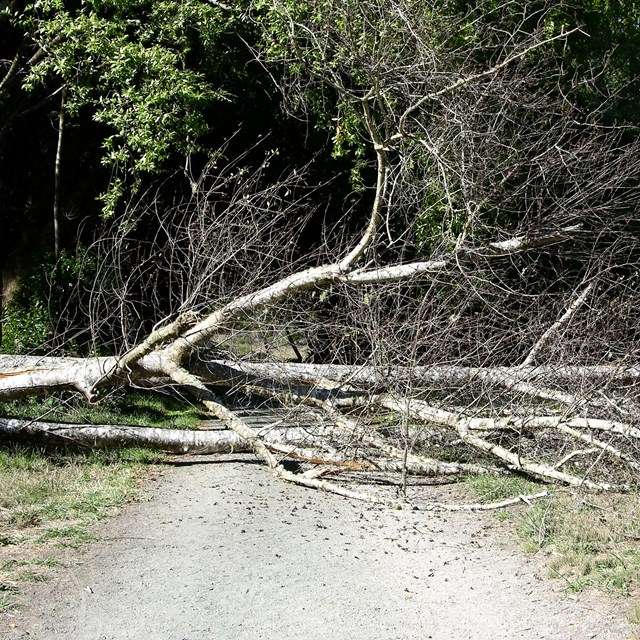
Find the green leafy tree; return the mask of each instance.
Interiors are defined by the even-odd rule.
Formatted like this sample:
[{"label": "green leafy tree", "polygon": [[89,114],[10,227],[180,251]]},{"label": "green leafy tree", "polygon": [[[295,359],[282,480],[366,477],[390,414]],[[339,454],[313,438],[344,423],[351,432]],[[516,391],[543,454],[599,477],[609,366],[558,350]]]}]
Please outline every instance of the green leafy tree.
[{"label": "green leafy tree", "polygon": [[[195,1],[178,2],[116,1],[91,0],[80,3],[61,0],[39,0],[23,7],[9,6],[2,17],[16,30],[25,34],[14,57],[15,70],[5,76],[0,94],[12,91],[32,95],[36,100],[44,94],[49,99],[65,89],[63,108],[72,120],[86,110],[101,127],[102,163],[109,168],[109,187],[102,195],[105,213],[112,214],[125,189],[139,187],[143,176],[163,172],[172,154],[187,155],[198,148],[198,143],[211,127],[205,111],[225,96],[225,90],[211,81],[221,69],[220,41],[237,15],[227,7]],[[6,112],[15,106],[5,98],[3,105]],[[9,120],[20,114],[6,114]]]},{"label": "green leafy tree", "polygon": [[[490,0],[480,3],[463,0],[426,0],[388,3],[347,0],[337,3],[322,0],[300,3],[289,0],[259,0],[253,4],[262,26],[264,57],[272,63],[281,64],[285,92],[291,109],[316,114],[320,125],[333,132],[334,155],[351,157],[357,179],[373,156],[368,145],[370,124],[403,160],[389,163],[400,167],[394,192],[394,205],[386,225],[406,248],[412,238],[418,251],[430,251],[444,239],[451,249],[467,237],[479,239],[500,225],[518,226],[525,213],[546,206],[532,202],[528,193],[532,183],[529,165],[541,165],[536,149],[542,150],[556,134],[559,146],[581,146],[587,131],[563,126],[572,118],[583,123],[637,122],[637,76],[640,45],[640,17],[636,2],[593,0],[584,3],[506,0]],[[571,188],[560,180],[548,193],[551,200]],[[504,33],[513,33],[509,48],[505,48]],[[501,74],[486,74],[498,64]],[[447,90],[461,81],[458,93]],[[407,210],[420,211],[410,217],[401,212]],[[400,130],[390,141],[389,131]]]},{"label": "green leafy tree", "polygon": [[29,3],[18,0],[0,3],[0,224],[0,268],[3,294],[20,279],[30,280],[29,272],[37,272],[40,253],[50,252],[53,244],[59,259],[65,248],[72,251],[81,232],[89,245],[100,223],[98,215],[116,218],[126,210],[131,224],[131,203],[157,181],[164,180],[190,162],[191,155],[203,151],[204,157],[216,152],[220,142],[238,127],[219,115],[238,97],[238,87],[245,77],[246,48],[238,35],[250,27],[242,18],[242,5],[195,1],[87,0],[39,0]]}]

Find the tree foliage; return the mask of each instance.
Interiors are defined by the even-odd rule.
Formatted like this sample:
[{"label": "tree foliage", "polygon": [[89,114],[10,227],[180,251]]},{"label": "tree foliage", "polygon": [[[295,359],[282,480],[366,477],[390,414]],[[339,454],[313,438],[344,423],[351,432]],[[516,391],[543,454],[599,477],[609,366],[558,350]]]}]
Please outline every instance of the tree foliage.
[{"label": "tree foliage", "polygon": [[170,156],[191,154],[213,124],[205,117],[206,109],[225,97],[225,89],[212,81],[220,69],[220,41],[226,34],[235,16],[213,4],[198,2],[148,2],[137,0],[122,2],[66,2],[62,0],[41,0],[23,7],[6,10],[5,17],[15,30],[25,32],[22,44],[27,53],[18,52],[22,68],[19,91],[50,96],[66,86],[65,108],[72,118],[87,110],[94,121],[102,125],[102,163],[109,167],[111,175],[109,190],[102,195],[106,213],[112,214],[124,188],[139,183],[141,176],[167,170]]},{"label": "tree foliage", "polygon": [[590,105],[599,104],[606,109],[609,121],[638,125],[640,118],[637,96],[640,89],[640,4],[635,0],[589,0],[571,5],[570,16],[564,20],[581,27],[581,32],[569,42],[564,53],[567,75],[593,75],[596,90],[584,97]]},{"label": "tree foliage", "polygon": [[[283,91],[292,109],[322,113],[323,124],[332,128],[335,152],[339,155],[351,148],[360,167],[373,128],[378,143],[390,149],[388,170],[394,173],[393,203],[388,204],[390,241],[405,250],[413,244],[429,253],[441,240],[452,246],[468,237],[482,238],[497,227],[527,225],[533,217],[541,224],[552,224],[551,214],[581,188],[576,182],[583,172],[559,169],[565,163],[593,162],[597,156],[589,124],[600,123],[600,106],[588,108],[580,102],[580,95],[598,90],[592,75],[582,73],[566,74],[566,65],[578,62],[567,55],[567,45],[581,36],[577,19],[568,5],[511,1],[476,4],[461,2],[310,2],[303,5],[284,1],[256,3],[263,26],[265,59],[283,68]],[[544,198],[540,194],[540,180],[548,182]],[[575,221],[582,219],[586,211],[574,210]]]}]

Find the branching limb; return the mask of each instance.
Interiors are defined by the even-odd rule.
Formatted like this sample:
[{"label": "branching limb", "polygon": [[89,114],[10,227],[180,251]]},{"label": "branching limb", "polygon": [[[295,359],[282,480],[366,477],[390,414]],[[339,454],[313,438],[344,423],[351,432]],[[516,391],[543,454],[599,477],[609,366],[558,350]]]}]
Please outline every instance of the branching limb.
[{"label": "branching limb", "polygon": [[237,298],[205,318],[176,340],[170,348],[170,358],[181,362],[199,347],[205,345],[222,329],[230,327],[239,318],[254,314],[268,307],[274,307],[284,299],[312,288],[324,288],[334,283],[377,284],[400,280],[410,281],[424,274],[441,272],[450,266],[475,257],[500,257],[519,253],[529,249],[542,247],[568,239],[575,233],[578,227],[568,227],[552,233],[533,236],[521,236],[471,249],[463,247],[445,260],[431,261],[392,266],[374,270],[352,271],[354,265],[374,239],[375,231],[380,223],[386,185],[386,152],[380,148],[378,152],[378,180],[376,188],[376,196],[368,226],[357,246],[342,260],[335,263],[309,269],[296,273],[260,290]]},{"label": "branching limb", "polygon": [[545,247],[571,238],[580,228],[575,226],[561,229],[556,232],[534,236],[517,236],[504,241],[489,243],[483,247],[471,248],[463,246],[445,258],[441,259],[403,264],[384,267],[372,270],[358,270],[339,276],[336,281],[354,284],[381,284],[398,281],[411,281],[422,276],[435,275],[441,275],[449,269],[459,270],[459,265],[468,262],[472,262],[478,258],[483,257],[487,258],[514,255],[531,249]]},{"label": "branching limb", "polygon": [[625,489],[609,483],[599,483],[561,472],[553,467],[522,458],[518,455],[495,443],[490,442],[472,433],[469,427],[469,419],[449,411],[432,407],[423,401],[411,400],[406,403],[399,403],[390,396],[378,396],[378,401],[383,405],[395,411],[407,410],[417,419],[453,427],[464,442],[473,447],[497,457],[513,469],[522,471],[547,481],[554,481],[574,486],[578,486],[596,490],[608,491],[616,489]]},{"label": "branching limb", "polygon": [[167,368],[166,373],[179,384],[184,386],[214,415],[220,419],[242,438],[247,441],[255,454],[266,463],[276,477],[296,484],[337,494],[348,498],[377,503],[388,504],[388,501],[369,494],[353,491],[331,482],[293,473],[283,467],[264,442],[245,421],[241,419],[230,410],[219,402],[215,395],[207,389],[205,385],[194,376],[178,365]]},{"label": "branching limb", "polygon": [[[396,383],[410,382],[416,386],[446,385],[503,386],[507,377],[514,384],[520,383],[543,384],[547,382],[577,385],[585,381],[593,386],[607,382],[626,383],[636,383],[640,378],[640,368],[633,366],[607,365],[564,366],[560,365],[521,367],[478,367],[447,365],[417,366],[413,367],[299,363],[291,362],[254,362],[247,360],[214,360],[208,362],[198,361],[188,364],[199,376],[208,381],[231,385],[244,381],[247,376],[289,384],[299,383],[313,385],[320,380],[330,381],[335,385],[347,382],[362,388],[380,387],[387,388],[390,380]],[[39,359],[20,360],[23,367],[29,363],[38,367]],[[0,356],[0,371],[4,369],[5,356]],[[536,389],[530,389],[531,393],[536,393]],[[9,360],[8,368],[13,360]]]},{"label": "branching limb", "polygon": [[595,285],[592,281],[573,302],[569,306],[563,315],[552,325],[547,329],[533,347],[523,362],[521,366],[530,366],[534,365],[538,354],[547,344],[552,337],[557,334],[562,327],[567,324],[576,311],[584,304],[589,294]]},{"label": "branching limb", "polygon": [[156,329],[141,343],[117,359],[113,368],[96,382],[93,390],[100,385],[104,386],[121,376],[123,372],[129,372],[137,363],[163,343],[170,341],[174,341],[196,323],[196,315],[193,311],[182,314],[167,326]]},{"label": "branching limb", "polygon": [[572,451],[566,455],[553,465],[555,469],[559,469],[566,464],[576,457],[590,455],[599,451],[599,449],[595,448],[589,448],[591,449],[577,450]]},{"label": "branching limb", "polygon": [[468,429],[473,430],[485,431],[508,430],[514,430],[519,431],[523,429],[568,427],[575,429],[580,428],[593,429],[616,434],[626,437],[640,438],[640,430],[628,424],[608,420],[589,418],[569,418],[561,416],[529,416],[525,417],[509,416],[510,417],[488,418],[478,417],[468,418]]},{"label": "branching limb", "polygon": [[398,133],[391,138],[395,139],[402,138],[405,134],[405,123],[410,115],[420,109],[422,105],[429,101],[433,101],[466,85],[481,79],[496,75],[501,70],[526,56],[530,53],[537,49],[560,39],[565,39],[572,33],[578,31],[578,29],[574,29],[567,32],[563,32],[554,37],[531,44],[523,49],[508,56],[497,64],[481,72],[465,76],[437,91],[429,93],[425,95],[404,111],[399,120]]},{"label": "branching limb", "polygon": [[640,463],[637,462],[637,457],[621,451],[617,448],[608,443],[602,441],[596,438],[592,434],[587,434],[572,428],[561,422],[556,428],[560,431],[594,446],[612,456],[626,463],[627,466],[636,471],[640,471]]},{"label": "branching limb", "polygon": [[[483,474],[501,475],[504,471],[497,468],[480,465],[451,462],[445,462],[435,459],[406,452],[394,446],[387,440],[374,433],[359,426],[357,422],[347,417],[339,410],[334,402],[324,399],[319,399],[310,395],[302,397],[297,397],[298,401],[322,408],[337,427],[343,432],[356,438],[360,441],[377,449],[398,462],[394,463],[387,463],[388,470],[394,469],[400,471],[405,462],[409,472],[431,475],[450,475]],[[355,407],[359,402],[355,399],[348,404]],[[377,402],[375,395],[370,401]]]},{"label": "branching limb", "polygon": [[13,80],[19,73],[24,56],[24,50],[28,41],[27,37],[25,36],[18,47],[11,64],[7,72],[0,82],[0,98],[6,93],[8,87]]},{"label": "branching limb", "polygon": [[[250,445],[234,432],[229,430],[191,430],[156,428],[125,425],[77,425],[27,420],[0,418],[0,438],[28,438],[49,443],[92,448],[115,448],[123,446],[141,446],[166,452],[181,454],[211,454],[252,451]],[[286,444],[303,446],[309,444],[310,438],[308,430],[300,428],[267,429],[260,437],[272,447]]]},{"label": "branching limb", "polygon": [[340,262],[340,272],[345,273],[349,272],[375,240],[378,228],[382,220],[382,214],[387,185],[387,158],[384,143],[379,134],[370,109],[368,99],[362,100],[365,125],[373,143],[377,161],[377,172],[375,196],[368,224],[359,242]]}]

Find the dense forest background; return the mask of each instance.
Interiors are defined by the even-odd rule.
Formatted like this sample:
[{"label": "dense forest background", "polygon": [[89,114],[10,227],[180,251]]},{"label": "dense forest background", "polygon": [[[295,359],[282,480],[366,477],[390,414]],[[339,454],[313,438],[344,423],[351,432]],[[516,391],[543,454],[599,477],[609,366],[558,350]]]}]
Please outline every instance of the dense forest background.
[{"label": "dense forest background", "polygon": [[[366,223],[373,196],[375,153],[363,141],[363,129],[338,89],[327,81],[309,82],[309,70],[285,63],[287,36],[274,14],[274,2],[40,0],[30,3],[19,1],[2,2],[0,31],[0,255],[2,278],[2,352],[7,353],[111,353],[144,337],[156,323],[188,307],[205,311],[248,279],[241,258],[229,261],[214,284],[189,288],[189,277],[171,265],[184,255],[181,243],[193,241],[174,233],[207,192],[211,226],[227,225],[227,234],[241,234],[242,220],[217,217],[216,208],[234,201],[241,188],[263,194],[272,208],[268,233],[259,242],[274,242],[266,272],[274,273],[274,260],[308,266],[324,256],[330,235],[335,250]],[[640,13],[635,2],[589,0],[546,5],[527,2],[529,19],[518,26],[519,32],[538,29],[542,18],[550,42],[532,52],[526,62],[539,91],[567,96],[573,119],[598,112],[599,126],[617,127],[626,144],[636,137],[639,123]],[[437,238],[454,244],[466,225],[462,216],[447,211],[435,186],[417,221],[407,223],[403,212],[389,219],[394,233],[403,239],[400,254],[404,260],[430,256]],[[478,50],[475,65],[490,64],[491,48],[477,45],[473,32],[479,13],[466,1],[423,2],[419,10],[450,49]],[[577,248],[572,257],[549,257],[544,264],[533,265],[520,290],[534,294],[572,291],[585,274],[585,259]],[[371,340],[344,338],[356,321],[351,312],[334,331],[315,332],[312,359],[327,359],[339,346],[352,362],[371,354]],[[338,17],[354,11],[347,0],[333,14],[326,3],[315,1],[298,8],[283,1],[280,6],[300,15],[314,13],[318,31],[340,29]],[[481,4],[484,28],[499,30],[520,15],[519,3],[488,0]],[[521,176],[513,178],[514,199],[495,226],[518,229],[521,215],[531,210]],[[346,84],[357,89],[361,51],[342,51],[334,60]],[[479,362],[488,355],[468,345],[483,340],[494,350],[491,337],[461,329],[458,350],[474,352]],[[340,308],[339,291],[307,302],[319,318]],[[637,210],[625,212],[629,264],[638,232]],[[502,336],[501,360],[509,365],[521,354],[513,338]],[[464,231],[468,239],[482,240],[491,224]],[[447,30],[455,22],[457,30],[465,20],[470,33],[458,32],[457,43]],[[453,54],[441,60],[443,71],[457,63]],[[223,232],[205,240],[223,245]],[[482,304],[474,302],[469,313],[482,313]],[[544,230],[553,222],[542,217],[538,225]],[[621,265],[616,277],[631,277]],[[624,331],[635,332],[632,320]]]},{"label": "dense forest background", "polygon": [[[99,268],[103,240],[126,225],[132,246],[122,258],[124,269],[154,260],[159,268],[152,282],[139,283],[135,292],[139,312],[137,336],[175,310],[164,276],[163,261],[152,255],[161,223],[149,209],[171,211],[187,200],[206,163],[228,164],[250,174],[261,168],[260,184],[275,182],[283,171],[305,166],[324,153],[326,157],[314,163],[312,181],[321,183],[349,169],[349,160],[333,160],[330,129],[285,115],[281,96],[268,68],[257,60],[254,48],[262,38],[259,24],[249,12],[249,3],[235,3],[233,8],[208,2],[135,2],[66,2],[8,3],[0,17],[0,41],[2,64],[0,154],[0,188],[2,207],[2,288],[5,313],[2,349],[6,352],[46,351],[61,345],[81,350],[98,335],[87,331],[90,319],[85,306]],[[345,196],[349,181],[338,176],[330,196],[338,199]],[[91,348],[109,350],[114,335],[99,335]],[[308,229],[299,250],[313,243]]]}]

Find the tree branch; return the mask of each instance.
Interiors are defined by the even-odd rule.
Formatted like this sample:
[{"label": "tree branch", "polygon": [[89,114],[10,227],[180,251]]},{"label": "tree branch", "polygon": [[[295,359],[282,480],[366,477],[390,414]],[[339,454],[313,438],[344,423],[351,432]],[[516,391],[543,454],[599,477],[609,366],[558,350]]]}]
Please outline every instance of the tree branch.
[{"label": "tree branch", "polygon": [[531,366],[535,364],[536,357],[541,350],[549,341],[571,318],[574,314],[585,302],[589,294],[595,286],[592,281],[582,292],[569,306],[561,317],[552,325],[546,330],[533,347],[523,362],[521,366]]}]

